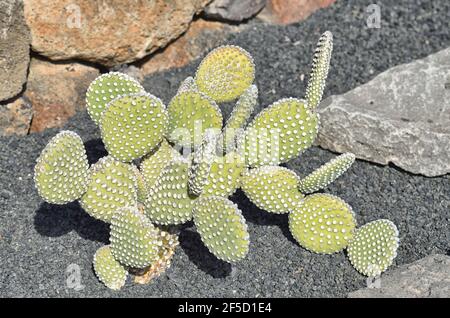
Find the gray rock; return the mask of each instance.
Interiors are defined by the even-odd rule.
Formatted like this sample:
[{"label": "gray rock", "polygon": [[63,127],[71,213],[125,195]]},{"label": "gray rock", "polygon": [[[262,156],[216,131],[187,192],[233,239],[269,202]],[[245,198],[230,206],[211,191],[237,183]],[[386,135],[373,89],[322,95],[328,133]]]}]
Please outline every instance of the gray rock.
[{"label": "gray rock", "polygon": [[390,297],[407,298],[450,298],[450,257],[445,255],[436,254],[425,257],[411,264],[404,265],[382,276],[379,280],[378,289],[376,280],[372,288],[366,288],[349,293],[349,298],[386,298]]},{"label": "gray rock", "polygon": [[225,21],[240,22],[250,18],[255,15],[265,7],[267,0],[215,0],[206,7],[204,11],[204,17],[212,19]]},{"label": "gray rock", "polygon": [[29,132],[30,128],[31,121],[33,116],[33,110],[29,100],[28,101],[25,97],[21,97],[9,103],[5,104],[0,104],[0,136],[6,136],[14,134],[19,135],[25,135]]},{"label": "gray rock", "polygon": [[328,97],[319,107],[321,118],[321,128],[317,142],[324,148],[339,152],[351,151],[359,158],[383,164],[393,163],[399,167],[413,173],[434,176],[442,175],[450,172],[450,92],[447,82],[450,81],[450,47],[425,58],[392,68],[379,75],[369,82],[342,95]]},{"label": "gray rock", "polygon": [[23,2],[20,0],[2,0],[0,3],[0,102],[9,99],[17,95],[22,91],[23,85],[26,81],[27,72],[29,61],[29,51],[31,39],[30,33],[23,16]]}]

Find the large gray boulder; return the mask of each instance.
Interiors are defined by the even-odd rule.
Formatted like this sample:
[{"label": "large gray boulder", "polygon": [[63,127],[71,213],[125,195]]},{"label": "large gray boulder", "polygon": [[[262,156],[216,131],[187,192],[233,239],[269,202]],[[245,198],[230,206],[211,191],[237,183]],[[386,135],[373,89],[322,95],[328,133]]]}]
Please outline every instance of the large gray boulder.
[{"label": "large gray boulder", "polygon": [[223,21],[240,22],[244,20],[248,19],[255,15],[265,7],[267,0],[215,0],[207,6],[204,11],[204,15],[206,18]]},{"label": "large gray boulder", "polygon": [[450,257],[445,255],[435,254],[426,257],[413,263],[401,266],[394,270],[389,272],[381,277],[378,282],[375,280],[371,281],[372,287],[363,289],[353,292],[348,295],[351,298],[386,298],[390,297],[407,298],[450,298]]},{"label": "large gray boulder", "polygon": [[0,101],[10,99],[20,93],[26,80],[27,72],[29,61],[29,53],[31,38],[29,30],[24,19],[23,8],[23,4],[22,0],[2,0],[0,3]]},{"label": "large gray boulder", "polygon": [[321,118],[321,129],[317,141],[320,146],[338,152],[353,152],[359,158],[382,164],[392,163],[410,172],[430,176],[442,175],[450,172],[450,47],[426,58],[392,68],[382,73],[369,82],[342,95],[328,97],[319,107]]}]

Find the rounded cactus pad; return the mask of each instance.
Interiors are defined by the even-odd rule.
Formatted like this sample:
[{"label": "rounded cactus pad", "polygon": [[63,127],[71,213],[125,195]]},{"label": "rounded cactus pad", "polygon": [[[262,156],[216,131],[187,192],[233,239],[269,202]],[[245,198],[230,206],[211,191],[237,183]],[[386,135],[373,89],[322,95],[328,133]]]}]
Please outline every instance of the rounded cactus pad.
[{"label": "rounded cactus pad", "polygon": [[195,196],[199,196],[202,192],[205,185],[207,184],[210,171],[212,164],[216,156],[215,156],[217,140],[217,133],[208,129],[204,134],[204,138],[201,146],[194,152],[193,157],[192,164],[189,171],[189,178],[188,187],[191,194]]},{"label": "rounded cactus pad", "polygon": [[111,73],[104,74],[96,78],[90,85],[86,94],[86,102],[89,115],[96,124],[100,124],[102,114],[107,107],[108,103],[120,96],[142,92],[145,90],[136,80],[125,74],[117,72],[109,72]]},{"label": "rounded cactus pad", "polygon": [[142,157],[156,147],[162,140],[167,128],[168,120],[167,112],[161,100],[149,94],[143,93],[128,95],[119,97],[109,103],[102,117],[100,126],[102,139],[109,154],[118,160],[125,162],[129,162]]},{"label": "rounded cactus pad", "polygon": [[188,147],[199,146],[194,144],[196,142],[195,137],[201,138],[206,130],[212,128],[221,129],[223,122],[222,114],[216,103],[205,95],[199,92],[187,90],[176,95],[171,101],[168,106],[169,124],[167,136],[169,140],[180,145]]},{"label": "rounded cactus pad", "polygon": [[299,182],[299,190],[303,193],[308,194],[319,190],[324,188],[330,184],[340,176],[346,171],[348,170],[355,160],[355,155],[351,153],[345,153],[333,159],[310,174],[304,178]]},{"label": "rounded cactus pad", "polygon": [[95,273],[101,282],[105,284],[109,288],[115,290],[120,290],[125,284],[127,277],[127,271],[119,262],[115,260],[111,253],[110,246],[103,246],[97,250],[94,256],[93,265]]},{"label": "rounded cactus pad", "polygon": [[350,206],[338,197],[326,194],[315,194],[306,197],[303,201],[289,216],[289,227],[293,236],[301,246],[313,252],[328,254],[338,252],[345,248],[354,236],[354,230],[356,226],[356,221],[352,210]]},{"label": "rounded cactus pad", "polygon": [[347,250],[350,261],[357,271],[364,275],[373,277],[379,275],[387,269],[392,263],[397,254],[397,250],[399,245],[399,234],[396,225],[390,221],[385,219],[381,219],[368,223],[356,230],[355,236],[348,246]]},{"label": "rounded cactus pad", "polygon": [[81,207],[90,215],[105,222],[110,223],[113,215],[117,209],[126,206],[132,206],[137,204],[137,182],[134,170],[131,165],[120,162],[109,156],[99,159],[99,161],[90,167],[91,179],[87,190],[80,200]]},{"label": "rounded cactus pad", "polygon": [[189,194],[188,187],[189,161],[182,157],[172,161],[165,167],[152,188],[149,189],[148,195],[145,204],[145,214],[152,222],[163,225],[176,224],[180,224],[190,220],[192,217],[192,209],[195,198]]},{"label": "rounded cactus pad", "polygon": [[320,37],[317,46],[313,60],[312,68],[309,81],[307,86],[306,95],[306,99],[310,108],[315,109],[321,101],[327,78],[329,69],[333,46],[333,37],[331,32],[327,31]]},{"label": "rounded cactus pad", "polygon": [[298,177],[295,172],[283,167],[275,166],[265,166],[249,170],[242,176],[242,189],[249,199],[258,207],[272,213],[287,213],[293,211],[303,198],[303,194],[299,192],[297,187],[298,183]]},{"label": "rounded cactus pad", "polygon": [[185,91],[198,91],[198,89],[196,85],[195,80],[193,77],[189,76],[183,81],[178,89],[177,94],[178,94]]},{"label": "rounded cactus pad", "polygon": [[277,165],[288,161],[296,157],[303,151],[311,146],[318,132],[318,116],[308,108],[306,102],[302,100],[291,98],[286,98],[278,101],[265,109],[255,117],[246,130],[244,138],[239,146],[240,152],[245,154],[247,164],[252,167],[257,167],[263,165]]},{"label": "rounded cactus pad", "polygon": [[62,131],[51,139],[38,158],[34,171],[34,182],[40,196],[47,202],[55,204],[64,204],[78,199],[86,192],[89,181],[89,166],[84,145],[81,139],[76,133],[69,131]]},{"label": "rounded cactus pad", "polygon": [[243,159],[235,152],[230,152],[223,156],[216,156],[211,166],[208,181],[203,190],[203,195],[228,197],[232,195],[241,184],[241,175],[245,169],[245,165]]},{"label": "rounded cactus pad", "polygon": [[235,204],[226,198],[213,196],[202,196],[196,203],[194,209],[194,222],[203,242],[211,252],[218,258],[227,262],[235,262],[241,260],[247,255],[249,248],[249,235],[247,230],[247,226],[241,212]]},{"label": "rounded cactus pad", "polygon": [[125,207],[116,211],[112,218],[111,227],[111,234],[110,241],[111,251],[114,258],[122,264],[134,268],[144,268],[154,262],[158,259],[159,245],[159,233],[157,228],[139,211],[137,207]]},{"label": "rounded cactus pad", "polygon": [[234,46],[221,46],[210,52],[203,60],[198,67],[195,78],[196,83],[199,90],[209,96],[217,102],[224,102],[233,100],[240,96],[254,81],[255,73],[255,67],[253,59],[249,53],[240,47]]}]

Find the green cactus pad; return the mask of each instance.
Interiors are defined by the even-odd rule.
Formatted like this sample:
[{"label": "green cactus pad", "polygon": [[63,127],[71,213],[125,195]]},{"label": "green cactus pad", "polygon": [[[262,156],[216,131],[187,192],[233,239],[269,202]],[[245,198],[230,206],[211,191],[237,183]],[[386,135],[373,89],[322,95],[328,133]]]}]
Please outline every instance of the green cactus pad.
[{"label": "green cactus pad", "polygon": [[292,98],[287,98],[278,101],[262,111],[249,125],[239,146],[239,152],[245,154],[246,162],[249,166],[254,167],[265,165],[277,165],[288,161],[296,157],[303,151],[311,146],[317,134],[318,128],[318,118],[317,114],[308,109],[305,101]]},{"label": "green cactus pad", "polygon": [[143,203],[145,202],[148,190],[147,189],[147,185],[143,176],[139,169],[136,166],[132,165],[131,166],[133,170],[133,171],[136,178],[137,200],[138,202]]},{"label": "green cactus pad", "polygon": [[169,140],[180,145],[188,147],[199,146],[196,142],[195,137],[201,138],[206,130],[212,128],[221,129],[223,121],[221,112],[217,104],[205,95],[195,91],[182,91],[173,98],[169,104],[168,108],[169,120],[169,126],[167,136]]},{"label": "green cactus pad", "polygon": [[87,191],[80,200],[80,204],[85,211],[93,217],[101,220],[110,224],[113,214],[120,208],[126,206],[134,206],[137,202],[137,182],[135,174],[131,165],[120,162],[109,156],[101,159],[90,168],[91,178]]},{"label": "green cactus pad", "polygon": [[232,195],[241,184],[241,175],[245,169],[245,165],[243,159],[236,152],[230,152],[224,156],[216,157],[211,167],[207,183],[203,189],[203,195],[228,197]]},{"label": "green cactus pad", "polygon": [[198,89],[196,85],[195,80],[192,76],[188,77],[183,81],[178,90],[177,93],[178,94],[185,91],[198,91]]},{"label": "green cactus pad", "polygon": [[165,167],[152,188],[150,188],[145,205],[145,214],[152,222],[163,225],[176,224],[180,224],[190,220],[192,217],[192,209],[195,198],[189,194],[188,187],[189,161],[181,157],[172,161],[167,167]]},{"label": "green cactus pad", "polygon": [[292,212],[303,198],[303,195],[299,192],[297,187],[298,183],[298,177],[295,172],[283,167],[275,166],[265,166],[254,169],[251,169],[244,174],[242,178],[242,189],[247,196],[256,206],[269,212],[279,214]]},{"label": "green cactus pad", "polygon": [[88,172],[89,166],[84,145],[81,139],[76,133],[69,131],[62,131],[51,139],[38,158],[34,171],[34,182],[40,196],[47,202],[55,204],[64,204],[78,199],[86,192],[89,181],[89,174]]},{"label": "green cactus pad", "polygon": [[354,230],[356,226],[356,221],[351,207],[338,197],[326,194],[315,194],[306,197],[303,201],[293,212],[289,214],[289,227],[293,236],[301,246],[313,252],[319,253],[330,254],[340,251],[345,248],[354,236]]},{"label": "green cactus pad", "polygon": [[219,103],[233,100],[240,96],[254,81],[255,73],[255,66],[252,58],[250,54],[242,48],[235,46],[221,46],[210,52],[203,60],[199,66],[195,78],[198,89]]},{"label": "green cactus pad", "polygon": [[96,78],[90,85],[86,94],[86,101],[88,113],[94,122],[99,125],[103,113],[106,108],[108,103],[120,96],[136,93],[143,92],[144,88],[135,80],[126,74],[115,72],[109,72],[111,73],[104,74]]},{"label": "green cactus pad", "polygon": [[119,262],[115,260],[111,253],[110,246],[103,246],[97,250],[94,256],[93,265],[95,273],[101,282],[105,284],[109,288],[115,290],[120,290],[125,284],[127,277],[127,271]]},{"label": "green cactus pad", "polygon": [[223,133],[223,135],[225,138],[225,146],[224,150],[227,152],[232,149],[235,142],[235,139],[240,130],[245,127],[249,118],[253,112],[255,107],[257,103],[258,94],[258,90],[256,85],[251,85],[243,94],[239,99],[230,116],[226,123]]},{"label": "green cactus pad", "polygon": [[247,226],[241,212],[235,204],[226,198],[211,196],[202,196],[196,203],[194,209],[194,222],[203,242],[216,257],[227,262],[235,262],[241,260],[247,255],[249,248],[249,235],[247,230]]},{"label": "green cactus pad", "polygon": [[392,263],[397,254],[397,250],[399,245],[399,234],[396,225],[390,221],[385,219],[381,219],[368,223],[356,230],[355,236],[348,246],[347,250],[350,261],[357,271],[364,275],[373,277],[379,275],[387,269]]},{"label": "green cactus pad", "polygon": [[202,192],[204,187],[207,183],[210,172],[211,167],[216,156],[215,155],[217,140],[217,133],[213,131],[207,130],[205,133],[203,141],[201,146],[194,152],[192,164],[189,171],[189,177],[188,188],[190,193],[195,196],[199,196]]},{"label": "green cactus pad", "polygon": [[102,117],[100,126],[102,139],[109,154],[118,160],[125,162],[129,162],[142,157],[156,147],[162,140],[167,128],[168,120],[167,112],[161,100],[147,93],[140,93],[120,97],[110,102]]},{"label": "green cactus pad", "polygon": [[139,211],[137,207],[125,207],[120,209],[113,215],[111,225],[111,251],[114,258],[122,264],[134,268],[144,268],[157,260],[160,245],[159,238],[159,233],[156,227]]},{"label": "green cactus pad", "polygon": [[314,55],[311,73],[306,92],[306,98],[308,105],[312,110],[316,108],[321,101],[329,69],[333,46],[333,37],[331,32],[327,31],[321,37],[318,42],[316,50]]},{"label": "green cactus pad", "polygon": [[345,153],[333,159],[310,174],[304,178],[299,182],[299,190],[303,193],[308,194],[319,190],[324,188],[330,184],[346,171],[348,170],[353,163],[355,159],[355,155],[351,153]]}]

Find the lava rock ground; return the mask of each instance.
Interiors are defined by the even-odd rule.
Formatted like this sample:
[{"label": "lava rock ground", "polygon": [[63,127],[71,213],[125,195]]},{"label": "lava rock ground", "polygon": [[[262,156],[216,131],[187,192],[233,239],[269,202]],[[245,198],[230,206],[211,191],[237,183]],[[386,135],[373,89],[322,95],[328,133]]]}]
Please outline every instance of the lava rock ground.
[{"label": "lava rock ground", "polygon": [[[168,271],[149,285],[141,286],[130,282],[119,292],[110,291],[99,282],[92,271],[92,257],[98,247],[108,243],[108,225],[91,218],[75,203],[64,206],[45,204],[38,196],[33,184],[33,168],[37,157],[48,141],[58,130],[52,129],[45,132],[24,137],[0,137],[0,297],[214,297],[218,296],[239,297],[344,297],[350,292],[365,286],[365,278],[354,270],[343,252],[329,256],[312,254],[298,246],[289,233],[286,215],[272,215],[258,209],[238,191],[232,198],[241,208],[248,222],[251,241],[250,252],[245,260],[233,266],[218,260],[207,251],[190,224],[180,235],[181,244]],[[259,24],[242,33],[232,36],[227,42],[246,48],[255,58],[261,105],[267,105],[282,97],[303,95],[306,83],[300,79],[308,72],[315,43],[322,32],[328,29],[335,34],[335,48],[326,95],[344,93],[392,66],[420,58],[450,46],[450,31],[448,27],[450,4],[447,0],[428,1],[424,0],[379,1],[382,21],[380,29],[367,29],[365,9],[373,1],[342,1],[313,15],[303,23],[282,27]],[[450,175],[434,178],[411,175],[392,166],[381,166],[358,160],[348,172],[325,190],[341,197],[354,207],[359,225],[380,218],[388,218],[399,226],[401,243],[394,266],[411,262],[433,253],[447,254],[450,250]],[[168,102],[182,80],[195,70],[198,60],[187,67],[148,77],[144,82],[147,90]],[[97,130],[85,112],[75,116],[64,128],[76,131],[85,141],[91,163],[106,154]],[[303,176],[336,155],[314,146],[287,165]],[[75,267],[80,269],[82,289],[76,290],[68,287]],[[229,113],[230,107],[226,105],[223,112]]]}]

